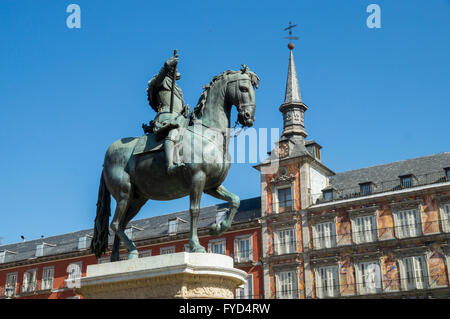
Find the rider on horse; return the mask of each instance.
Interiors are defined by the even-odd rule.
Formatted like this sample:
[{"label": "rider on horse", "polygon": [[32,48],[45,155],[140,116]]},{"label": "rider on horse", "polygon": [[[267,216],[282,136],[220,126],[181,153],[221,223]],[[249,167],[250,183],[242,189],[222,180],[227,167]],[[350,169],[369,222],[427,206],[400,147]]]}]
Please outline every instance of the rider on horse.
[{"label": "rider on horse", "polygon": [[[148,84],[147,93],[149,105],[157,112],[155,119],[150,122],[150,126],[143,124],[144,133],[154,133],[157,140],[165,139],[166,167],[168,174],[172,173],[176,168],[184,165],[181,163],[174,164],[173,160],[175,144],[179,134],[179,127],[182,126],[190,112],[189,106],[185,105],[181,88],[176,83],[172,83],[173,74],[176,69],[178,58],[175,56],[168,59],[158,74],[151,79]],[[172,113],[170,108],[171,101],[171,94],[173,97]],[[180,79],[181,75],[177,71],[176,76],[176,80]]]}]

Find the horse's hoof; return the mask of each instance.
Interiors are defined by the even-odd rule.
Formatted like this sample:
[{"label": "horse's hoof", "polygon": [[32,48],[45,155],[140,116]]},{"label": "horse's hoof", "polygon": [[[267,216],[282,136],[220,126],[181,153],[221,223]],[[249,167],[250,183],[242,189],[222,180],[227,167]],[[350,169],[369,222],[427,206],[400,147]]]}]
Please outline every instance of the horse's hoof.
[{"label": "horse's hoof", "polygon": [[209,232],[210,235],[217,236],[219,235],[220,227],[220,226],[215,223],[211,225]]},{"label": "horse's hoof", "polygon": [[128,254],[128,260],[135,259],[139,258],[139,252],[136,250],[132,250],[134,251],[130,251]]},{"label": "horse's hoof", "polygon": [[206,251],[204,247],[202,246],[199,246],[192,248],[190,252],[193,253],[206,253]]}]

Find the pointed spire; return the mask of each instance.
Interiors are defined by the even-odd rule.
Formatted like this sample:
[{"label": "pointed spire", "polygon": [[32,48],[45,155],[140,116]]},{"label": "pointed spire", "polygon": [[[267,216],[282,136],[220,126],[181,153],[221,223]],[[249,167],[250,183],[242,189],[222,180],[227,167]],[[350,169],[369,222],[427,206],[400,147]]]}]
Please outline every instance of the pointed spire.
[{"label": "pointed spire", "polygon": [[294,59],[293,52],[293,47],[294,47],[293,43],[289,43],[290,52],[289,65],[286,86],[284,105],[285,104],[302,103],[297,75]]},{"label": "pointed spire", "polygon": [[284,122],[282,136],[286,137],[291,136],[302,136],[305,138],[307,134],[304,127],[304,113],[307,109],[307,107],[303,102],[301,98],[299,86],[293,53],[294,45],[291,41],[288,45],[290,52],[289,64],[284,103],[280,106],[280,110],[283,114]]}]

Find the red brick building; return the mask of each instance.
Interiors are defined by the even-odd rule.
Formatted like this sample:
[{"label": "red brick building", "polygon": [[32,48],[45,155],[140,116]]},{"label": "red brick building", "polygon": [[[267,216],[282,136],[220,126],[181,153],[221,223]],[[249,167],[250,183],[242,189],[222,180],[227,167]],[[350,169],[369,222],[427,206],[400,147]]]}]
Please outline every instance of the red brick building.
[{"label": "red brick building", "polygon": [[[245,287],[236,291],[237,298],[450,298],[450,259],[449,255],[450,223],[450,152],[338,173],[333,172],[322,161],[321,146],[313,140],[306,140],[305,115],[307,108],[301,98],[291,45],[285,100],[280,108],[283,118],[283,133],[270,157],[255,167],[261,172],[261,183],[250,187],[261,187],[261,197],[243,200],[230,231],[219,237],[208,236],[209,226],[222,217],[229,205],[222,204],[200,209],[199,240],[210,252],[226,254],[234,258],[235,266],[250,274]],[[0,296],[4,298],[76,298],[71,287],[79,276],[84,276],[89,264],[108,262],[108,256],[97,260],[89,251],[92,229],[68,234],[8,245],[0,246]],[[127,232],[136,244],[141,257],[184,251],[188,243],[189,227],[189,212],[185,211],[131,222]],[[270,166],[276,168],[269,172],[265,169]]]},{"label": "red brick building", "polygon": [[[86,230],[73,233],[13,244],[0,247],[0,298],[80,298],[73,291],[76,279],[80,276],[84,276],[88,265],[99,263],[109,262],[109,255],[98,260],[89,250],[93,230]],[[260,216],[260,198],[254,198],[241,201],[241,206],[235,217],[235,221],[230,231],[219,237],[208,235],[209,225],[222,217],[228,206],[224,204],[201,208],[199,227],[199,234],[200,242],[209,252],[229,255],[234,258],[235,267],[246,271],[249,275],[244,288],[236,290],[237,298],[263,298],[262,266],[259,260],[262,256],[260,240],[261,236],[261,230],[258,220]],[[136,244],[141,257],[187,251],[188,247],[189,224],[189,211],[174,213],[131,222],[126,231]],[[126,251],[124,247],[120,252],[126,260]],[[111,248],[113,240],[112,233],[109,242]]]}]

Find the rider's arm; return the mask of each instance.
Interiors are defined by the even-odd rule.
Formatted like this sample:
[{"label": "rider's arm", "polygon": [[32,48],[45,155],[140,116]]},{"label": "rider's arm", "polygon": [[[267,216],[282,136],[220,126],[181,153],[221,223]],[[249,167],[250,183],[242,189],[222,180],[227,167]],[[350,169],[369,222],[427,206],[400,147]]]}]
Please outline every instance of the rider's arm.
[{"label": "rider's arm", "polygon": [[159,73],[156,77],[154,81],[156,87],[162,85],[163,81],[167,75],[169,71],[169,68],[174,66],[175,63],[177,63],[178,59],[174,57],[171,57],[165,62]]}]

